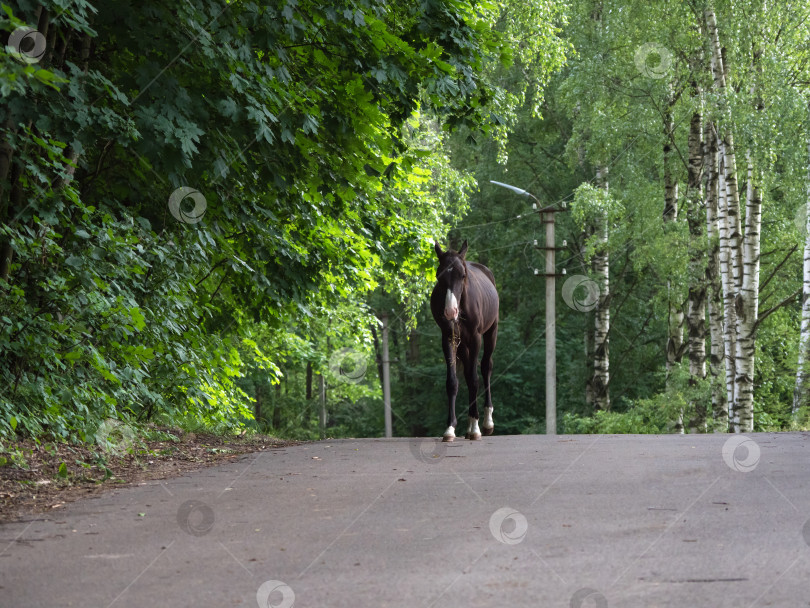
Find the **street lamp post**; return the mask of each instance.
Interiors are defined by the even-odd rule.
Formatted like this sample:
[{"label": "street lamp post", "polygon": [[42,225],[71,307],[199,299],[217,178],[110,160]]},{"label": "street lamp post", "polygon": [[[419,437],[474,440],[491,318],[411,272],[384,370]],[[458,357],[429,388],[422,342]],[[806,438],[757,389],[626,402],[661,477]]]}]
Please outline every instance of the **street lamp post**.
[{"label": "street lamp post", "polygon": [[[556,435],[556,285],[556,272],[555,213],[564,210],[564,204],[562,209],[547,207],[538,209],[546,229],[545,234],[545,263],[546,311],[545,315],[546,333],[546,435]],[[518,194],[534,199],[536,208],[540,207],[540,202],[534,195],[527,191],[508,184],[490,180],[492,184],[509,189]]]}]

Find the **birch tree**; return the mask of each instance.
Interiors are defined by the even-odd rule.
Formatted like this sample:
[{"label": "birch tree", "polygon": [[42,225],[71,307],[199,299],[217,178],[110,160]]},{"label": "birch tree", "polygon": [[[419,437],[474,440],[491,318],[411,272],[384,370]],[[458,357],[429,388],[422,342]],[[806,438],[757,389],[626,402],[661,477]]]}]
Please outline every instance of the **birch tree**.
[{"label": "birch tree", "polygon": [[[609,361],[610,307],[610,289],[608,235],[609,213],[606,209],[597,215],[596,228],[596,242],[593,260],[593,270],[599,289],[599,298],[594,316],[594,340],[595,344],[594,359],[594,373],[591,383],[594,394],[594,407],[598,410],[608,410],[610,406],[609,385],[610,378]],[[606,167],[598,167],[596,178],[597,185],[608,195],[608,172]]]},{"label": "birch tree", "polygon": [[[687,303],[688,351],[690,380],[692,387],[706,376],[706,336],[705,319],[707,290],[705,265],[706,245],[704,238],[703,204],[701,192],[703,167],[702,116],[698,109],[691,116],[688,138],[689,155],[686,199],[687,203],[687,220],[689,231],[689,283]],[[690,430],[705,432],[707,413],[705,404],[698,400],[692,404],[693,416],[690,426]]]},{"label": "birch tree", "polygon": [[[665,231],[668,225],[677,222],[679,207],[679,191],[677,175],[673,166],[675,162],[673,144],[674,123],[673,118],[673,106],[676,102],[676,97],[670,88],[663,116],[663,133],[664,137],[662,162],[663,166],[664,208],[662,215]],[[683,332],[684,328],[684,318],[683,304],[679,287],[670,277],[667,281],[668,313],[668,336],[666,348],[666,369],[668,378],[673,369],[682,359],[684,348]],[[676,428],[682,432],[683,428],[682,420],[678,419]]]},{"label": "birch tree", "polygon": [[707,303],[707,314],[709,321],[710,347],[709,370],[711,377],[711,390],[713,426],[714,430],[725,432],[728,428],[728,416],[726,387],[724,381],[725,375],[724,354],[723,295],[720,272],[720,249],[718,217],[718,198],[719,176],[717,139],[713,124],[707,120],[704,131],[704,139],[705,151],[704,155],[705,167],[704,171],[706,208],[706,226],[708,241],[706,272],[706,284],[708,292]]},{"label": "birch tree", "polygon": [[[742,432],[742,418],[748,420],[748,416],[742,413],[740,405],[737,400],[740,386],[738,382],[739,366],[743,361],[742,352],[748,353],[752,342],[747,340],[743,350],[737,345],[740,326],[737,317],[743,302],[739,297],[742,284],[743,261],[739,195],[734,140],[730,124],[731,118],[726,97],[727,68],[725,64],[719,37],[716,15],[713,6],[706,7],[705,16],[711,51],[711,63],[715,92],[719,100],[721,127],[719,141],[721,176],[718,220],[720,232],[720,253],[722,282],[724,295],[724,340],[725,344],[727,397],[729,416],[735,432]],[[746,365],[746,371],[754,371]]]},{"label": "birch tree", "polygon": [[586,183],[577,188],[572,208],[574,219],[590,234],[585,243],[583,256],[585,260],[590,262],[591,275],[594,281],[598,296],[593,312],[593,331],[587,333],[593,336],[592,354],[593,362],[593,371],[587,381],[586,394],[594,410],[610,410],[610,308],[611,300],[610,283],[609,228],[617,214],[618,204],[611,196],[608,189],[608,169],[603,166],[597,166],[595,179],[596,187]]},{"label": "birch tree", "polygon": [[807,143],[808,161],[804,220],[803,285],[802,292],[801,325],[799,343],[798,361],[792,409],[793,415],[797,414],[800,408],[810,404],[810,374],[807,369],[808,361],[810,361],[810,103],[808,103],[808,126]]},{"label": "birch tree", "polygon": [[759,178],[755,173],[750,150],[747,154],[748,176],[747,174],[745,232],[742,244],[743,261],[740,287],[735,303],[737,310],[737,335],[735,395],[733,422],[735,432],[753,432],[754,371],[755,367],[755,344],[759,298],[761,209],[762,199],[758,184]]},{"label": "birch tree", "polygon": [[[796,267],[778,227],[761,236],[764,209],[765,226],[778,226],[794,199],[795,184],[803,181],[805,162],[801,160],[802,179],[793,176],[795,116],[785,117],[783,108],[791,104],[791,84],[808,83],[804,59],[807,31],[800,18],[808,11],[770,0],[747,3],[745,15],[729,0],[701,3],[696,14],[672,5],[652,5],[645,11],[631,11],[623,0],[574,0],[576,45],[582,59],[573,61],[562,91],[568,106],[582,110],[570,115],[569,159],[574,160],[574,145],[584,173],[609,166],[611,195],[626,205],[628,216],[609,226],[612,305],[609,318],[613,350],[611,405],[620,412],[627,404],[627,390],[619,381],[626,346],[654,343],[659,350],[662,391],[677,399],[684,393],[687,363],[689,395],[684,401],[690,430],[747,431],[754,428],[754,394],[758,428],[773,428],[794,393],[794,377],[785,382],[776,327],[785,328],[798,319],[798,309],[788,297],[786,309],[765,328],[762,324],[772,310],[764,307],[775,294],[781,299],[795,285]],[[631,259],[633,280],[639,273],[654,315],[652,324],[624,304],[628,295],[623,260]],[[587,329],[586,354],[597,365],[596,323]],[[589,374],[588,401],[595,404],[594,371]],[[624,332],[628,318],[639,325],[640,333]],[[649,49],[658,49],[667,61],[657,67],[654,56]],[[698,27],[684,27],[696,18]]]}]

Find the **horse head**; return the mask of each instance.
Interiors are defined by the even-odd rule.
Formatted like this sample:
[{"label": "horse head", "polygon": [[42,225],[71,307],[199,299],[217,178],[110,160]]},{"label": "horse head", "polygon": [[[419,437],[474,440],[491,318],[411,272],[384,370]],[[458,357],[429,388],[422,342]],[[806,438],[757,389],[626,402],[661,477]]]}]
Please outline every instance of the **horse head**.
[{"label": "horse head", "polygon": [[466,285],[467,275],[467,269],[465,263],[465,257],[467,250],[467,241],[465,240],[460,250],[456,252],[451,250],[443,251],[437,242],[434,246],[439,262],[437,273],[437,283],[446,294],[444,312],[445,319],[453,321],[458,320],[461,299]]}]

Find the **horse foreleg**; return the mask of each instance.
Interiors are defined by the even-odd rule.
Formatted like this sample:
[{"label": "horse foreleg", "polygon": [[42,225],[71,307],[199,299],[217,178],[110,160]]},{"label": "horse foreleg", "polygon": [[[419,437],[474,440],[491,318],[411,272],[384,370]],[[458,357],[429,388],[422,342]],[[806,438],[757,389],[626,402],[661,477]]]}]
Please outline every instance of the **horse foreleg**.
[{"label": "horse foreleg", "polygon": [[493,409],[491,394],[491,377],[493,366],[492,357],[497,339],[497,323],[483,337],[483,354],[481,364],[485,395],[485,401],[481,429],[484,435],[491,435],[494,430],[494,422],[492,417]]},{"label": "horse foreleg", "polygon": [[471,440],[477,440],[481,438],[481,432],[478,425],[479,414],[477,404],[477,400],[479,385],[477,364],[480,347],[480,335],[473,334],[468,347],[467,356],[464,367],[466,381],[469,393],[469,427],[466,437]]},{"label": "horse foreleg", "polygon": [[447,366],[447,371],[446,388],[448,399],[448,426],[443,435],[443,441],[447,442],[455,440],[455,428],[457,425],[457,420],[455,410],[455,403],[459,384],[456,371],[456,354],[455,349],[451,341],[453,337],[447,336],[443,336],[443,350]]}]

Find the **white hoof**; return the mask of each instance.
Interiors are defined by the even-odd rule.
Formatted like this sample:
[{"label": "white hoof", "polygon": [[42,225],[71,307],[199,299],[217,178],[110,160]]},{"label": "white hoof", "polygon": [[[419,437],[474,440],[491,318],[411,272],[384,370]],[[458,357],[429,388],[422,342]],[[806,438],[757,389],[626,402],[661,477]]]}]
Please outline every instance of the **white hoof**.
[{"label": "white hoof", "polygon": [[473,418],[474,419],[470,419],[469,428],[466,437],[471,440],[477,440],[481,439],[481,431],[478,424],[478,420]]},{"label": "white hoof", "polygon": [[454,441],[456,437],[455,430],[453,426],[449,426],[445,432],[442,441],[445,442],[450,442]]}]

